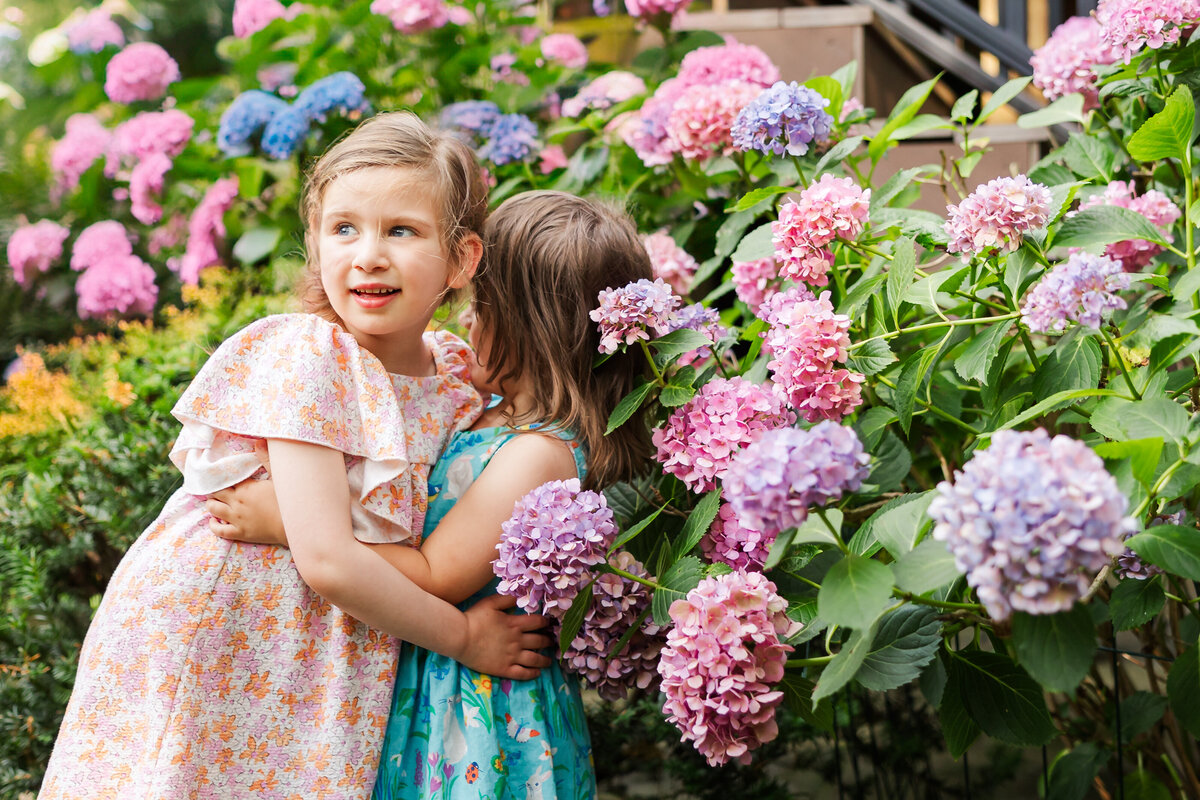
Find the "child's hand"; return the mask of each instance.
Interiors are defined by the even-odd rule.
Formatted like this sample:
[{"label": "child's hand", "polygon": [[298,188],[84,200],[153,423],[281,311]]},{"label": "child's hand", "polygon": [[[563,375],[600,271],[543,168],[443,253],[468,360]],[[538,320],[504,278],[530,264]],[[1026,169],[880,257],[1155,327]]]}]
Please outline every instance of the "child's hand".
[{"label": "child's hand", "polygon": [[503,610],[515,606],[515,598],[499,595],[493,595],[480,600],[465,612],[467,619],[466,647],[456,660],[474,670],[488,675],[516,680],[528,680],[537,677],[541,669],[552,664],[551,658],[536,651],[552,646],[554,642],[550,637],[536,631],[546,626],[548,620],[541,615],[507,614]]},{"label": "child's hand", "polygon": [[246,542],[287,546],[288,542],[284,531],[273,483],[269,480],[248,480],[208,496],[205,505],[212,518],[209,523],[210,530],[223,539]]}]

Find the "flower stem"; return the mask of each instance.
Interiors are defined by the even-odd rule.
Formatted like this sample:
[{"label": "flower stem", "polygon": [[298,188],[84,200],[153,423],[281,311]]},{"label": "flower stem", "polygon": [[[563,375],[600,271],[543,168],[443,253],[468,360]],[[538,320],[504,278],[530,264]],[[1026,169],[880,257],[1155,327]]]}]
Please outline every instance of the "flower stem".
[{"label": "flower stem", "polygon": [[822,656],[809,658],[795,659],[788,659],[786,662],[786,667],[802,667],[823,665],[829,663],[835,657],[832,655]]},{"label": "flower stem", "polygon": [[665,387],[666,383],[664,378],[662,372],[655,363],[653,356],[645,340],[638,339],[638,342],[655,377],[656,383],[661,387]]},{"label": "flower stem", "polygon": [[1124,379],[1134,398],[1138,400],[1142,399],[1141,393],[1136,388],[1129,373],[1124,359],[1121,355],[1117,346],[1105,326],[1101,325],[1100,331],[1102,335],[1109,347],[1113,358],[1119,366]]},{"label": "flower stem", "polygon": [[[961,428],[976,437],[980,436],[980,432],[968,424],[956,417],[917,396],[914,399],[933,414],[956,426]],[[897,388],[895,384],[881,375],[874,376],[883,384],[894,390]]]},{"label": "flower stem", "polygon": [[610,563],[606,567],[607,570],[627,579],[656,590],[661,589],[667,588],[653,581],[639,577],[619,568],[614,566]]},{"label": "flower stem", "polygon": [[902,592],[898,590],[893,590],[893,596],[911,603],[950,610],[966,610],[976,612],[982,612],[984,607],[980,604],[974,603],[959,603],[944,601],[940,601],[915,595],[909,592]]},{"label": "flower stem", "polygon": [[802,163],[798,156],[792,159],[798,174],[798,179],[800,183],[804,188],[808,188],[809,183],[805,175]]},{"label": "flower stem", "polygon": [[833,526],[826,514],[825,509],[817,507],[816,512],[820,518],[832,535],[839,549],[845,554],[849,554],[848,548],[843,542],[839,531]]},{"label": "flower stem", "polygon": [[876,336],[871,338],[852,343],[848,349],[852,351],[870,341],[877,340],[886,340],[904,334],[927,330],[932,330],[945,327],[954,327],[958,326],[1000,322],[1019,317],[1019,312],[1014,312],[1001,316],[996,316],[955,320],[949,320],[908,327]]}]

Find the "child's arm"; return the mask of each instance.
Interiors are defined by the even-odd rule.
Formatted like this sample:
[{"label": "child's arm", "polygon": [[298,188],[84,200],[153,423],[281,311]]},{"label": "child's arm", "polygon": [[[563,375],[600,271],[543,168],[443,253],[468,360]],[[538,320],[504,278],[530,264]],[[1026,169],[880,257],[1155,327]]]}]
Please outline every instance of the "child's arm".
[{"label": "child's arm", "polygon": [[[548,658],[529,651],[525,644],[544,639],[528,632],[543,623],[501,613],[497,602],[486,605],[474,616],[466,615],[446,602],[429,595],[353,536],[348,509],[350,500],[343,453],[329,448],[285,440],[267,441],[280,514],[298,571],[311,588],[342,610],[377,629],[448,656],[483,672],[522,680],[536,675],[535,666],[547,666]],[[507,636],[496,636],[496,627],[506,628]]]}]

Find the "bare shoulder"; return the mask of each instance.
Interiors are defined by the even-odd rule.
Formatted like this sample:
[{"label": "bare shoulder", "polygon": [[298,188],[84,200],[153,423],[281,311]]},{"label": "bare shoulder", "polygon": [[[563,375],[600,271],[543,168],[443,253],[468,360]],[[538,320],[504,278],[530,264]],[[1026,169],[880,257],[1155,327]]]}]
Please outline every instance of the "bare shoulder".
[{"label": "bare shoulder", "polygon": [[524,433],[512,438],[499,449],[485,468],[485,472],[504,472],[510,470],[522,472],[537,481],[536,485],[553,480],[563,480],[578,477],[575,459],[571,446],[561,438],[552,434]]}]

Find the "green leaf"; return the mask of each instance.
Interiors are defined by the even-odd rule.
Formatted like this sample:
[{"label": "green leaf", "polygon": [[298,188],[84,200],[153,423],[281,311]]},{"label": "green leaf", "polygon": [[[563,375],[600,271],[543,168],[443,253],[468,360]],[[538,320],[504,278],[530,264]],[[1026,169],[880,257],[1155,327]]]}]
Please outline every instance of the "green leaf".
[{"label": "green leaf", "polygon": [[594,581],[590,581],[576,596],[563,618],[559,636],[559,643],[560,651],[566,651],[575,637],[581,625],[592,602]]},{"label": "green leaf", "polygon": [[951,110],[950,118],[955,121],[964,121],[970,119],[972,115],[978,99],[979,94],[978,90],[973,89],[957,99]]},{"label": "green leaf", "polygon": [[929,538],[924,540],[911,551],[900,558],[891,566],[897,587],[918,596],[950,584],[962,574],[955,565],[954,557],[943,542]]},{"label": "green leaf", "polygon": [[1171,800],[1172,795],[1169,789],[1152,774],[1140,769],[1126,775],[1123,786],[1124,790],[1124,800]]},{"label": "green leaf", "polygon": [[892,253],[893,259],[888,269],[887,286],[887,305],[890,310],[894,325],[899,329],[899,311],[906,293],[912,283],[916,267],[916,258],[913,240],[901,236],[894,244]]},{"label": "green leaf", "polygon": [[1077,603],[1071,610],[1050,615],[1033,615],[1017,611],[1013,616],[1013,642],[1020,662],[1030,675],[1048,689],[1066,692],[1072,691],[1082,680],[1091,666],[1096,649],[1094,624],[1087,608]]},{"label": "green leaf", "polygon": [[1101,396],[1105,397],[1117,395],[1116,391],[1105,389],[1082,389],[1059,392],[1054,394],[1004,423],[990,433],[981,434],[980,438],[981,442],[990,438],[995,432],[1012,428],[1056,410],[1072,405],[1072,401],[1087,397]]},{"label": "green leaf", "polygon": [[1198,659],[1198,647],[1194,645],[1185,650],[1170,667],[1167,684],[1167,696],[1170,707],[1178,722],[1194,737],[1200,738],[1200,659]]},{"label": "green leaf", "polygon": [[885,616],[878,624],[872,645],[855,677],[858,683],[873,691],[888,691],[903,685],[918,677],[926,665],[934,659],[941,644],[941,623],[938,618],[939,612],[929,607],[907,605]]},{"label": "green leaf", "polygon": [[1173,298],[1178,301],[1190,301],[1200,288],[1200,267],[1186,272],[1183,272],[1172,288],[1171,293]]},{"label": "green leaf", "polygon": [[[818,514],[809,514],[805,522],[796,528],[791,540],[792,545],[813,543],[837,545],[838,540]],[[843,518],[842,512],[834,507],[825,511],[830,524],[836,529],[840,529]]]},{"label": "green leaf", "polygon": [[1003,280],[1004,284],[1014,296],[1021,295],[1026,285],[1041,268],[1041,264],[1037,260],[1036,254],[1029,243],[1025,242],[1015,251],[1009,254],[1003,263]]},{"label": "green leaf", "polygon": [[687,593],[697,586],[704,575],[704,567],[701,561],[693,556],[685,556],[674,563],[664,572],[658,582],[662,588],[656,589],[652,599],[653,618],[656,624],[662,626],[671,625],[670,606],[677,600],[685,598]]},{"label": "green leaf", "polygon": [[871,277],[857,281],[850,289],[837,308],[837,313],[853,317],[857,316],[859,309],[872,299],[887,278],[886,274],[879,274]]},{"label": "green leaf", "polygon": [[960,687],[957,682],[950,680],[948,675],[942,694],[939,710],[939,719],[946,741],[948,750],[953,758],[957,759],[962,756],[970,745],[977,739],[981,732],[980,728],[966,708]]},{"label": "green leaf", "polygon": [[638,535],[658,517],[665,508],[661,506],[648,516],[641,520],[637,523],[620,534],[609,548],[606,554],[610,555],[622,547]]},{"label": "green leaf", "polygon": [[1063,160],[1073,173],[1087,179],[1099,179],[1106,182],[1111,179],[1116,156],[1113,150],[1097,137],[1071,137],[1062,149]]},{"label": "green leaf", "polygon": [[1124,398],[1112,397],[1106,399],[1097,405],[1090,421],[1093,429],[1110,439],[1118,440],[1161,438],[1181,445],[1187,435],[1189,420],[1187,412],[1178,404],[1165,397],[1152,397],[1137,401],[1131,401]]},{"label": "green leaf", "polygon": [[874,406],[859,414],[853,426],[866,451],[873,452],[877,446],[887,425],[898,419],[892,409],[886,406]]},{"label": "green leaf", "polygon": [[746,194],[730,207],[725,208],[727,212],[741,212],[752,208],[765,200],[794,190],[794,187],[786,186],[766,186],[754,189]]},{"label": "green leaf", "polygon": [[1149,438],[1116,442],[1104,442],[1095,446],[1094,451],[1104,459],[1118,459],[1129,458],[1132,474],[1141,483],[1148,486],[1154,477],[1164,445],[1162,437]]},{"label": "green leaf", "polygon": [[913,549],[921,531],[929,521],[926,511],[935,493],[930,491],[925,493],[909,494],[891,499],[867,519],[860,530],[883,545],[894,558],[898,559]]},{"label": "green leaf", "polygon": [[1121,726],[1120,730],[1121,738],[1124,742],[1129,742],[1135,737],[1149,730],[1160,721],[1167,706],[1167,698],[1159,694],[1146,691],[1138,691],[1121,700],[1120,707]]},{"label": "green leaf", "polygon": [[1013,79],[1005,83],[994,91],[978,117],[973,124],[977,127],[1002,107],[1021,93],[1032,80],[1032,76],[1026,76]]},{"label": "green leaf", "polygon": [[895,141],[903,141],[930,130],[941,129],[949,129],[953,127],[946,118],[933,114],[919,114],[907,123],[897,128],[892,132],[891,139]]},{"label": "green leaf", "polygon": [[876,338],[867,340],[850,351],[847,363],[850,368],[867,376],[873,375],[882,371],[897,360],[886,340]]},{"label": "green leaf", "polygon": [[870,213],[873,220],[877,212],[885,207],[911,184],[914,179],[923,174],[931,171],[932,167],[916,167],[899,170],[893,175],[881,186],[877,192],[873,191],[870,201]]},{"label": "green leaf", "polygon": [[814,682],[801,677],[794,672],[786,672],[778,685],[780,690],[784,692],[784,702],[788,708],[818,730],[833,732],[833,710],[830,703],[813,703],[813,695],[815,687]]},{"label": "green leaf", "polygon": [[1127,149],[1131,157],[1139,161],[1151,161],[1168,158],[1175,158],[1190,162],[1190,149],[1194,134],[1194,123],[1195,107],[1191,88],[1181,85],[1168,97],[1163,109],[1145,122],[1129,139]]},{"label": "green leaf", "polygon": [[1083,125],[1086,118],[1083,109],[1084,97],[1082,93],[1072,93],[1061,97],[1046,107],[1020,116],[1017,121],[1017,125],[1022,128],[1046,127],[1061,124],[1065,122],[1075,122]]},{"label": "green leaf", "polygon": [[817,682],[813,695],[813,702],[817,703],[823,698],[831,696],[847,684],[855,676],[866,656],[874,639],[875,626],[853,631],[840,650],[823,670]]},{"label": "green leaf", "polygon": [[846,556],[829,570],[822,582],[818,595],[818,607],[820,616],[832,624],[858,629],[866,628],[877,619],[890,600],[893,583],[891,571],[884,565],[871,559],[850,554]]},{"label": "green leaf", "polygon": [[1109,602],[1109,608],[1114,628],[1119,631],[1128,630],[1141,626],[1157,615],[1165,605],[1165,594],[1159,577],[1154,577],[1145,580],[1129,579],[1122,580],[1113,590]]},{"label": "green leaf", "polygon": [[1101,372],[1102,353],[1094,337],[1079,333],[1082,329],[1077,328],[1057,343],[1048,358],[1044,360],[1035,374],[1033,392],[1035,401],[1040,401],[1056,393],[1080,389],[1095,389],[1099,384]]},{"label": "green leaf", "polygon": [[245,265],[251,265],[269,256],[274,250],[280,239],[282,232],[279,228],[271,227],[257,227],[249,230],[242,235],[235,244],[232,251],[233,256],[241,263]]},{"label": "green leaf", "polygon": [[758,212],[749,210],[729,214],[718,229],[716,235],[716,246],[714,252],[714,258],[721,262],[734,251],[741,241],[746,229],[758,218]]},{"label": "green leaf", "polygon": [[671,357],[692,351],[700,347],[712,345],[713,341],[709,336],[691,329],[683,328],[671,332],[648,342],[649,347],[661,355]]},{"label": "green leaf", "polygon": [[743,237],[731,256],[732,261],[746,262],[774,257],[775,253],[771,223],[767,222],[757,227]]},{"label": "green leaf", "polygon": [[889,491],[899,486],[912,467],[912,457],[908,448],[893,431],[885,431],[878,447],[873,450],[874,464],[867,482],[875,486],[878,492]]},{"label": "green leaf", "polygon": [[998,324],[990,325],[986,330],[974,337],[954,363],[955,370],[964,380],[983,383],[1005,337],[1015,323],[1014,318]]},{"label": "green leaf", "polygon": [[909,88],[902,96],[889,115],[885,124],[871,139],[868,152],[872,162],[878,161],[887,148],[893,132],[913,119],[931,92],[938,79],[936,77]]},{"label": "green leaf", "polygon": [[659,400],[664,407],[673,408],[680,406],[692,399],[695,395],[697,390],[689,384],[683,385],[672,382],[665,386],[660,394]]},{"label": "green leaf", "polygon": [[1163,232],[1147,220],[1145,216],[1135,211],[1117,206],[1095,206],[1084,209],[1064,220],[1053,240],[1054,247],[1077,247],[1086,249],[1121,241],[1142,239],[1166,246]]},{"label": "green leaf", "polygon": [[1048,743],[1057,733],[1045,704],[1042,687],[1024,670],[1004,655],[981,651],[960,651],[954,654],[950,664],[949,679],[957,688],[967,712],[985,733],[1002,741],[1021,747],[1039,746]]},{"label": "green leaf", "polygon": [[1057,757],[1051,766],[1048,784],[1044,796],[1056,800],[1085,800],[1100,770],[1111,756],[1110,752],[1101,749],[1093,742],[1085,742]]},{"label": "green leaf", "polygon": [[1200,580],[1200,530],[1174,525],[1155,525],[1127,540],[1126,544],[1142,558],[1172,574],[1193,580]]},{"label": "green leaf", "polygon": [[934,361],[941,352],[941,348],[929,346],[915,353],[907,359],[903,366],[893,394],[893,399],[899,422],[906,435],[909,433],[916,398]]},{"label": "green leaf", "polygon": [[643,401],[655,386],[653,382],[643,380],[643,382],[636,386],[632,392],[621,400],[611,414],[607,424],[605,435],[609,434],[630,418],[640,407]]},{"label": "green leaf", "polygon": [[821,175],[840,163],[857,149],[864,140],[864,136],[854,136],[838,142],[823,155],[816,165],[812,174]]},{"label": "green leaf", "polygon": [[690,513],[679,536],[675,541],[674,555],[676,559],[688,553],[694,548],[709,529],[718,512],[721,499],[721,489],[717,488],[705,494]]}]

